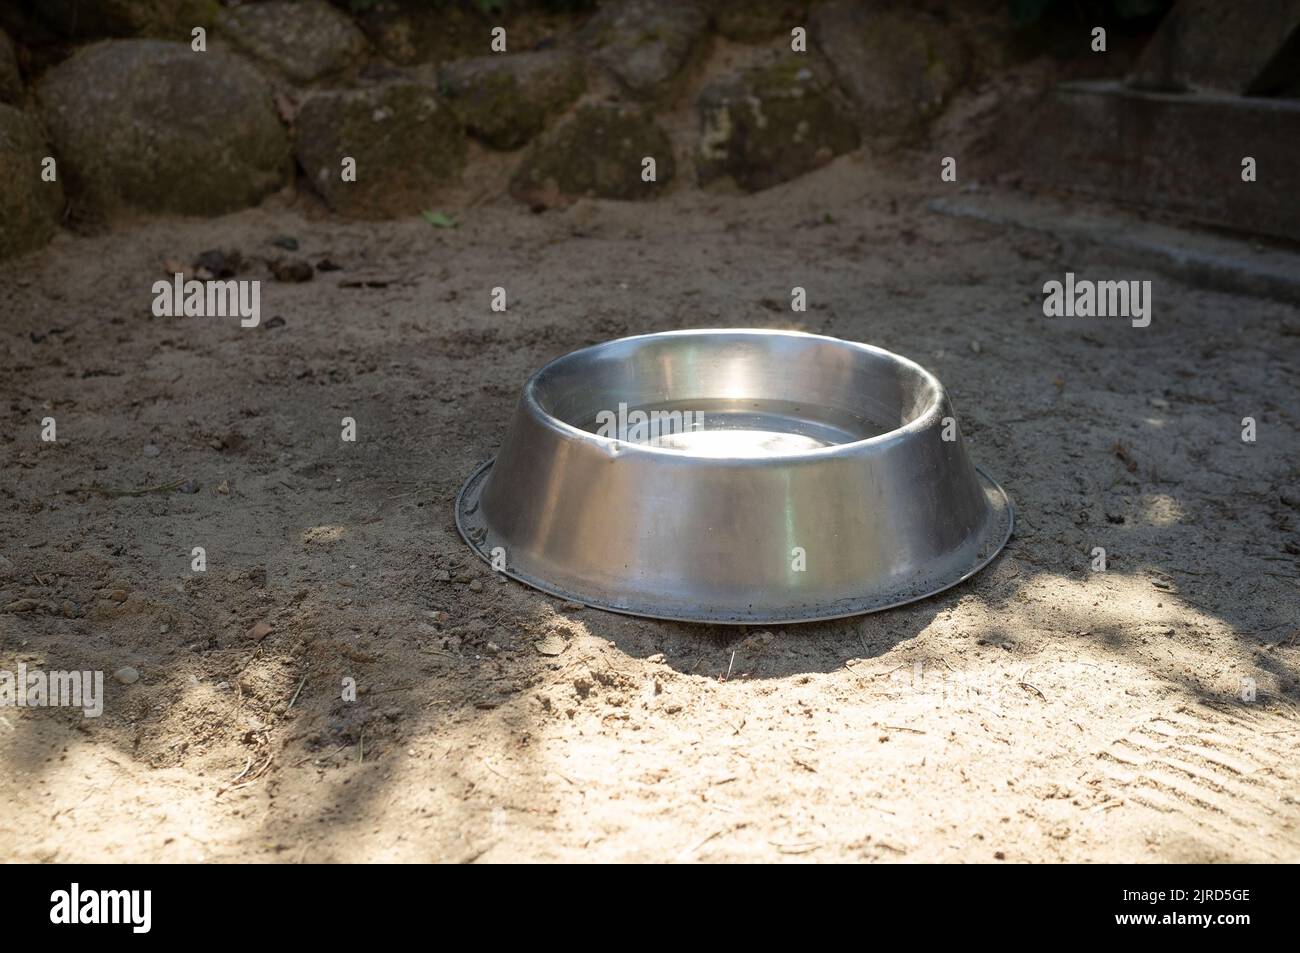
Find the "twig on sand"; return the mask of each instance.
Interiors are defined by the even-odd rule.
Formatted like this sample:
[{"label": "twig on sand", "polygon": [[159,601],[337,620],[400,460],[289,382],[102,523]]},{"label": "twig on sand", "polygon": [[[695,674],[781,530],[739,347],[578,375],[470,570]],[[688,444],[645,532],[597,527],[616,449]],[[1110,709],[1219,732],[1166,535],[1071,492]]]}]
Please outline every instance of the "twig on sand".
[{"label": "twig on sand", "polygon": [[259,769],[242,784],[236,787],[244,787],[254,782],[267,772],[274,758],[274,752],[269,752],[267,759]]},{"label": "twig on sand", "polygon": [[285,710],[286,713],[293,708],[305,684],[308,673],[305,671],[292,697]]},{"label": "twig on sand", "polygon": [[248,757],[246,765],[243,771],[239,775],[232,779],[229,783],[233,785],[239,781],[248,774],[252,766],[253,760],[251,753]]},{"label": "twig on sand", "polygon": [[243,772],[230,782],[229,785],[218,789],[216,793],[218,797],[224,793],[245,788],[255,783],[269,768],[274,758],[274,752],[269,752],[266,760],[244,783],[235,783],[246,776],[252,763],[252,756],[249,756],[249,760]]},{"label": "twig on sand", "polygon": [[99,484],[92,484],[90,490],[106,497],[114,498],[121,497],[137,497],[158,492],[167,492],[185,484],[188,480],[183,479],[142,489],[126,490],[120,490],[104,487]]},{"label": "twig on sand", "polygon": [[689,857],[714,839],[735,829],[735,825],[721,828],[710,834],[694,845],[682,851],[678,856],[677,860],[683,860]]},{"label": "twig on sand", "polygon": [[1022,680],[1018,682],[1019,686],[1038,695],[1045,703],[1047,700],[1043,692],[1035,686],[1025,681]]},{"label": "twig on sand", "polygon": [[553,768],[552,767],[551,772],[578,790],[578,793],[585,798],[586,793],[578,783],[564,774]]}]

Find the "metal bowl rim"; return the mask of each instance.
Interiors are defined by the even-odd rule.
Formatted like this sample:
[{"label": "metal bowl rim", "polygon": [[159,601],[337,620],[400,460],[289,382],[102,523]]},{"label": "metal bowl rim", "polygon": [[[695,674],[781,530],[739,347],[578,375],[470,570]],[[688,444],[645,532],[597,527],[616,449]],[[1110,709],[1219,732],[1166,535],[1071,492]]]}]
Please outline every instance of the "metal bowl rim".
[{"label": "metal bowl rim", "polygon": [[[934,374],[913,360],[881,347],[819,334],[789,330],[753,328],[713,328],[709,329],[685,329],[628,336],[584,347],[552,359],[532,374],[524,385],[521,402],[538,421],[565,438],[594,446],[609,455],[633,453],[657,455],[676,460],[707,460],[711,463],[745,467],[761,467],[802,461],[824,460],[831,457],[853,457],[885,448],[934,426],[948,392]],[[537,398],[536,387],[540,378],[552,368],[614,346],[640,340],[713,335],[715,334],[746,334],[760,336],[806,338],[870,353],[901,365],[921,378],[935,396],[923,413],[900,427],[864,439],[812,449],[769,454],[758,457],[734,456],[706,456],[676,449],[625,441],[593,433],[571,424],[548,412]]]}]

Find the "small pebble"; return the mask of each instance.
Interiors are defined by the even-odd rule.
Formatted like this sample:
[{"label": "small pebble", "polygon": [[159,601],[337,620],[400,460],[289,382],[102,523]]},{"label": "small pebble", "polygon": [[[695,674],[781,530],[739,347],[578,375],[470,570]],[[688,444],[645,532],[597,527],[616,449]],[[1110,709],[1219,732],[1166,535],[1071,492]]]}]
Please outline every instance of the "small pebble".
[{"label": "small pebble", "polygon": [[270,263],[270,267],[276,280],[281,282],[296,283],[311,281],[314,276],[314,270],[308,262],[301,260],[292,260],[288,261],[277,261]]},{"label": "small pebble", "polygon": [[139,672],[134,668],[130,666],[123,666],[115,671],[113,674],[114,679],[120,683],[126,685],[134,684],[139,678]]},{"label": "small pebble", "polygon": [[483,587],[481,580],[476,578],[470,582],[468,588],[474,592],[481,592]]},{"label": "small pebble", "polygon": [[558,636],[554,635],[550,635],[542,639],[534,642],[534,647],[539,654],[552,657],[560,655],[565,650],[567,646],[564,640]]},{"label": "small pebble", "polygon": [[161,449],[156,445],[151,443],[144,445],[142,452],[145,457],[158,457],[161,453]]}]

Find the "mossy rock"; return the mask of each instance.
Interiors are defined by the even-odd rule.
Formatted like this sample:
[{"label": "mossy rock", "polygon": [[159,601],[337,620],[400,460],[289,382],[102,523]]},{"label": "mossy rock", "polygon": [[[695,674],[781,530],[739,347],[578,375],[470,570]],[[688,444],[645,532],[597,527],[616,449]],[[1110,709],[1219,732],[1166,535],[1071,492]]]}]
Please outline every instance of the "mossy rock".
[{"label": "mossy rock", "polygon": [[35,119],[15,108],[0,104],[0,259],[30,251],[43,246],[55,233],[64,205],[64,197],[59,181],[49,182],[42,179],[42,162],[51,152]]},{"label": "mossy rock", "polygon": [[356,15],[357,24],[376,49],[393,62],[404,66],[431,64],[489,53],[490,30],[493,25],[469,4],[415,0],[380,0],[363,5]]},{"label": "mossy rock", "polygon": [[771,62],[717,80],[702,89],[697,103],[701,124],[701,136],[695,165],[701,185],[728,176],[747,192],[761,190],[803,175],[829,162],[834,156],[856,149],[860,140],[856,124],[841,106],[825,66],[812,57],[791,53]]},{"label": "mossy rock", "polygon": [[708,18],[701,8],[689,0],[624,0],[603,6],[582,31],[580,40],[598,62],[611,72],[628,95],[642,101],[659,104],[666,103],[678,91],[690,65],[702,53],[707,37]]},{"label": "mossy rock", "polygon": [[52,30],[64,36],[79,39],[114,37],[149,37],[189,41],[193,27],[211,29],[222,9],[218,0],[39,0],[35,5],[38,15]]},{"label": "mossy rock", "polygon": [[321,0],[290,2],[286,0],[269,1],[230,8],[223,12],[218,24],[219,35],[243,52],[297,83],[308,83],[345,72],[358,63],[367,50],[367,40],[351,19]]},{"label": "mossy rock", "polygon": [[493,54],[447,64],[440,73],[440,88],[450,105],[471,132],[491,147],[504,150],[520,148],[542,131],[552,117],[561,113],[581,95],[585,88],[583,65],[579,57],[570,51],[549,50],[514,54]]},{"label": "mossy rock", "polygon": [[[584,196],[630,200],[650,199],[659,195],[675,175],[675,165],[669,136],[648,114],[637,108],[607,104],[592,104],[581,107],[574,116],[534,143],[511,182],[511,195],[532,205],[557,205]],[[655,181],[643,181],[643,160],[648,157],[655,159]]]},{"label": "mossy rock", "polygon": [[923,13],[906,8],[870,7],[839,0],[814,6],[810,19],[810,40],[827,58],[838,82],[854,102],[859,124],[875,145],[888,145],[916,139],[943,109],[969,74],[969,52],[954,29]]},{"label": "mossy rock", "polygon": [[253,205],[285,184],[291,172],[288,138],[274,107],[271,89],[259,72],[240,58],[217,51],[196,54],[187,44],[153,40],[108,40],[86,47],[49,72],[38,86],[38,97],[75,207],[99,219],[129,209],[197,215],[220,214]]},{"label": "mossy rock", "polygon": [[[417,215],[438,197],[439,191],[457,182],[464,167],[467,147],[463,127],[432,84],[399,80],[360,89],[316,94],[305,101],[298,112],[296,154],[311,184],[333,210],[349,217],[374,219]],[[343,181],[341,164],[346,156],[356,160],[356,181]]]}]

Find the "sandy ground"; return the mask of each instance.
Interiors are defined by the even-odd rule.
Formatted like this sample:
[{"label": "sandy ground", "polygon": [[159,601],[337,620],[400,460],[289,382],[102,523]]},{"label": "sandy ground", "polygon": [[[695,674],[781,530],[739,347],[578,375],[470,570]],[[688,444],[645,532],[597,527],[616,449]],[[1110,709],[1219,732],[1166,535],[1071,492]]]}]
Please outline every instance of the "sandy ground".
[{"label": "sandy ground", "polygon": [[[461,227],[341,224],[273,205],[211,222],[157,222],[99,237],[60,236],[46,252],[0,267],[4,398],[0,607],[32,599],[35,609],[0,613],[0,668],[139,670],[136,684],[110,683],[103,717],[50,709],[0,710],[0,858],[63,861],[658,860],[1107,861],[1300,860],[1300,629],[1296,555],[1300,550],[1300,313],[1285,305],[1194,290],[1095,253],[1083,258],[1049,239],[924,212],[941,185],[852,156],[798,182],[749,198],[683,191],[650,206],[592,202],[537,216],[505,201],[463,212]],[[460,483],[497,448],[521,383],[534,367],[573,348],[633,332],[722,325],[798,328],[870,342],[922,361],[949,386],[976,461],[1002,480],[1018,505],[1018,531],[1002,556],[971,582],[916,605],[857,619],[769,631],[670,624],[575,608],[490,574],[455,534],[451,504]],[[342,265],[304,284],[263,283],[263,328],[241,329],[235,319],[151,318],[151,288],[166,261],[217,247],[274,257],[273,237],[294,234],[305,257]],[[1069,270],[1091,278],[1152,279],[1156,313],[1146,330],[1116,319],[1045,319],[1041,283]],[[794,284],[808,288],[809,312],[788,311]],[[58,443],[39,442],[43,416],[57,418]],[[357,443],[339,441],[341,417],[357,419]],[[495,285],[508,289],[508,312],[488,309]],[[207,572],[190,572],[190,548],[207,550]],[[1257,442],[1240,440],[1242,417],[1258,420]],[[1095,546],[1107,548],[1109,571],[1090,571]],[[558,657],[536,650],[549,635],[564,644]],[[274,629],[260,644],[245,633],[261,621]],[[360,686],[356,703],[340,699],[345,677]],[[183,480],[199,486],[125,496]]]}]

